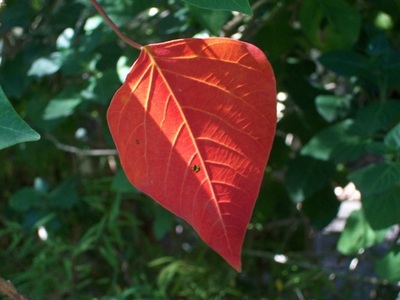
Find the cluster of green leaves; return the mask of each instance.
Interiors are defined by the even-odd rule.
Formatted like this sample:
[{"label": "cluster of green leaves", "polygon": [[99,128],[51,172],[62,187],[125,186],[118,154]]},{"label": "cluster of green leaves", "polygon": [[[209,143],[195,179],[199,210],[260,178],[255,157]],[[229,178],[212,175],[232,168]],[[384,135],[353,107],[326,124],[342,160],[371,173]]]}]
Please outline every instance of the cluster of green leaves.
[{"label": "cluster of green leaves", "polygon": [[[221,1],[191,0],[100,0],[100,4],[124,33],[143,45],[183,37],[217,35],[232,36],[254,43],[265,52],[273,65],[278,83],[280,115],[275,142],[261,191],[245,242],[243,257],[243,272],[239,275],[204,245],[187,225],[164,210],[130,186],[119,166],[105,119],[105,113],[110,100],[138,55],[138,51],[122,43],[92,7],[89,0],[56,1],[52,0],[29,1],[8,0],[1,8],[0,43],[1,47],[0,92],[0,238],[1,277],[12,280],[16,287],[33,298],[110,299],[150,298],[219,299],[254,299],[263,297],[277,299],[342,297],[353,298],[364,288],[367,294],[374,288],[379,296],[394,299],[399,290],[393,285],[385,285],[378,280],[369,283],[323,265],[326,255],[314,251],[312,236],[336,217],[339,204],[333,188],[353,182],[362,193],[362,209],[352,213],[337,245],[341,254],[362,259],[361,250],[383,244],[387,231],[400,222],[400,55],[400,5],[398,1],[251,0]],[[384,248],[386,252],[368,255],[378,277],[393,282],[400,281],[398,245],[394,243]],[[35,130],[30,129],[16,112]],[[231,9],[245,14],[232,14]],[[335,281],[330,274],[341,278]]]},{"label": "cluster of green leaves", "polygon": [[399,3],[394,1],[377,2],[371,1],[356,4],[349,1],[316,1],[308,0],[297,6],[289,0],[280,6],[271,4],[271,10],[261,18],[265,20],[254,36],[247,37],[255,28],[249,27],[242,35],[257,44],[266,52],[274,67],[277,76],[278,90],[285,93],[280,106],[284,107],[270,161],[271,172],[267,172],[267,184],[282,185],[282,195],[301,207],[300,213],[308,218],[314,228],[322,228],[329,224],[336,215],[339,203],[334,192],[336,186],[343,187],[352,181],[361,192],[362,208],[352,213],[338,242],[337,249],[342,254],[355,256],[379,245],[386,247],[384,253],[374,254],[370,259],[379,278],[396,282],[400,280],[399,266],[400,258],[397,238],[389,245],[383,243],[389,230],[397,231],[400,220],[399,174],[400,158],[399,154],[400,106],[399,94],[400,88],[400,39],[395,33],[399,28]]},{"label": "cluster of green leaves", "polygon": [[[300,22],[309,42],[322,53],[316,59],[323,69],[318,75],[321,80],[313,85],[316,89],[315,106],[316,111],[325,121],[317,131],[309,131],[312,137],[300,138],[301,147],[295,159],[290,163],[287,175],[287,187],[292,199],[306,203],[315,198],[314,207],[322,200],[327,205],[327,199],[333,199],[332,185],[344,185],[351,181],[361,191],[362,201],[362,209],[352,213],[338,244],[338,250],[344,254],[353,254],[382,242],[388,230],[400,224],[400,199],[399,195],[400,179],[400,103],[399,99],[400,83],[400,63],[399,40],[394,34],[396,21],[400,19],[399,4],[393,1],[378,4],[374,3],[356,8],[343,1],[326,2],[322,1],[305,1],[300,11]],[[400,281],[400,273],[397,267],[400,262],[399,249],[395,241],[384,257],[375,259],[376,271],[380,277],[393,281]],[[295,179],[302,175],[299,169],[304,170],[307,164],[312,166],[301,181]],[[325,196],[320,194],[326,186]],[[330,84],[337,85],[329,89]],[[322,28],[320,22],[325,22]]]}]

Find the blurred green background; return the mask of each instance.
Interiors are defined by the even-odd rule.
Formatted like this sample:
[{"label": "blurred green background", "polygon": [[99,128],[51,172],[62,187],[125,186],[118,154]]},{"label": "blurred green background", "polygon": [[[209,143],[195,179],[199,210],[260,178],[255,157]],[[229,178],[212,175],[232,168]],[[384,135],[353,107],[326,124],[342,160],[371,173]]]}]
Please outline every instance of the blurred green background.
[{"label": "blurred green background", "polygon": [[[399,243],[400,195],[400,0],[350,0],[251,0],[252,16],[226,10],[209,10],[190,5],[208,1],[153,0],[100,0],[100,4],[125,34],[142,45],[185,37],[225,36],[253,43],[263,50],[273,65],[277,79],[279,120],[273,149],[243,248],[243,273],[237,273],[203,243],[188,225],[130,186],[119,164],[105,118],[106,110],[113,94],[118,89],[139,52],[123,43],[103,20],[88,0],[6,0],[0,7],[0,79],[2,108],[9,101],[16,111],[42,137],[38,142],[18,143],[38,138],[32,130],[19,140],[2,136],[4,146],[0,153],[0,277],[11,280],[18,289],[32,299],[398,299],[400,290],[400,247]],[[344,230],[326,229],[336,217],[341,203],[338,199],[356,204]],[[0,127],[11,125],[6,115],[7,108],[0,112]],[[230,2],[221,1],[222,7]]]}]

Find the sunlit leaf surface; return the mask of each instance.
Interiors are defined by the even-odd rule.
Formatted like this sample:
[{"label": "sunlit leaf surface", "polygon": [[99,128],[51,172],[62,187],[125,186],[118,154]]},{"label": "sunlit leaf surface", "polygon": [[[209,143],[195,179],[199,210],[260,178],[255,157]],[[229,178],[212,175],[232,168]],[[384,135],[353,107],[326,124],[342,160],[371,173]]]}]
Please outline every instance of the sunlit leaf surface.
[{"label": "sunlit leaf surface", "polygon": [[118,150],[123,168],[132,184],[138,189],[147,194],[163,206],[191,224],[205,242],[223,257],[237,270],[241,269],[240,255],[245,234],[259,190],[274,136],[276,121],[275,79],[270,65],[263,53],[251,44],[224,38],[186,39],[145,46],[123,85],[114,96],[107,115],[110,129]]}]

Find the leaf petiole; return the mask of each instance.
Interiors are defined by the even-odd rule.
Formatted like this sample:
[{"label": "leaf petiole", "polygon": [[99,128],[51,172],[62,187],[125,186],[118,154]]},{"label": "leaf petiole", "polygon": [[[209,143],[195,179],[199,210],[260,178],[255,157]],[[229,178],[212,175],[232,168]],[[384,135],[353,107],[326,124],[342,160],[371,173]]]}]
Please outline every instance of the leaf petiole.
[{"label": "leaf petiole", "polygon": [[143,46],[135,42],[122,33],[112,20],[111,20],[103,9],[100,5],[96,0],[90,0],[93,5],[102,16],[109,25],[118,36],[119,38],[129,45],[139,50],[143,47]]}]

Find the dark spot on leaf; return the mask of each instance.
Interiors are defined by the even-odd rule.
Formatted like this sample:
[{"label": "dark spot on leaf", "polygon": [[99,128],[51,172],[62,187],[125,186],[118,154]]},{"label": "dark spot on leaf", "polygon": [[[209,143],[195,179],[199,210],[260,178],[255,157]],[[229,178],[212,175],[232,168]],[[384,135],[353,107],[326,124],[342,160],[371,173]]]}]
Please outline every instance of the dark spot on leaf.
[{"label": "dark spot on leaf", "polygon": [[138,146],[140,144],[140,140],[139,139],[135,139],[137,140],[135,141]]},{"label": "dark spot on leaf", "polygon": [[194,164],[191,169],[192,169],[193,172],[198,173],[200,171],[200,167],[198,165]]}]

